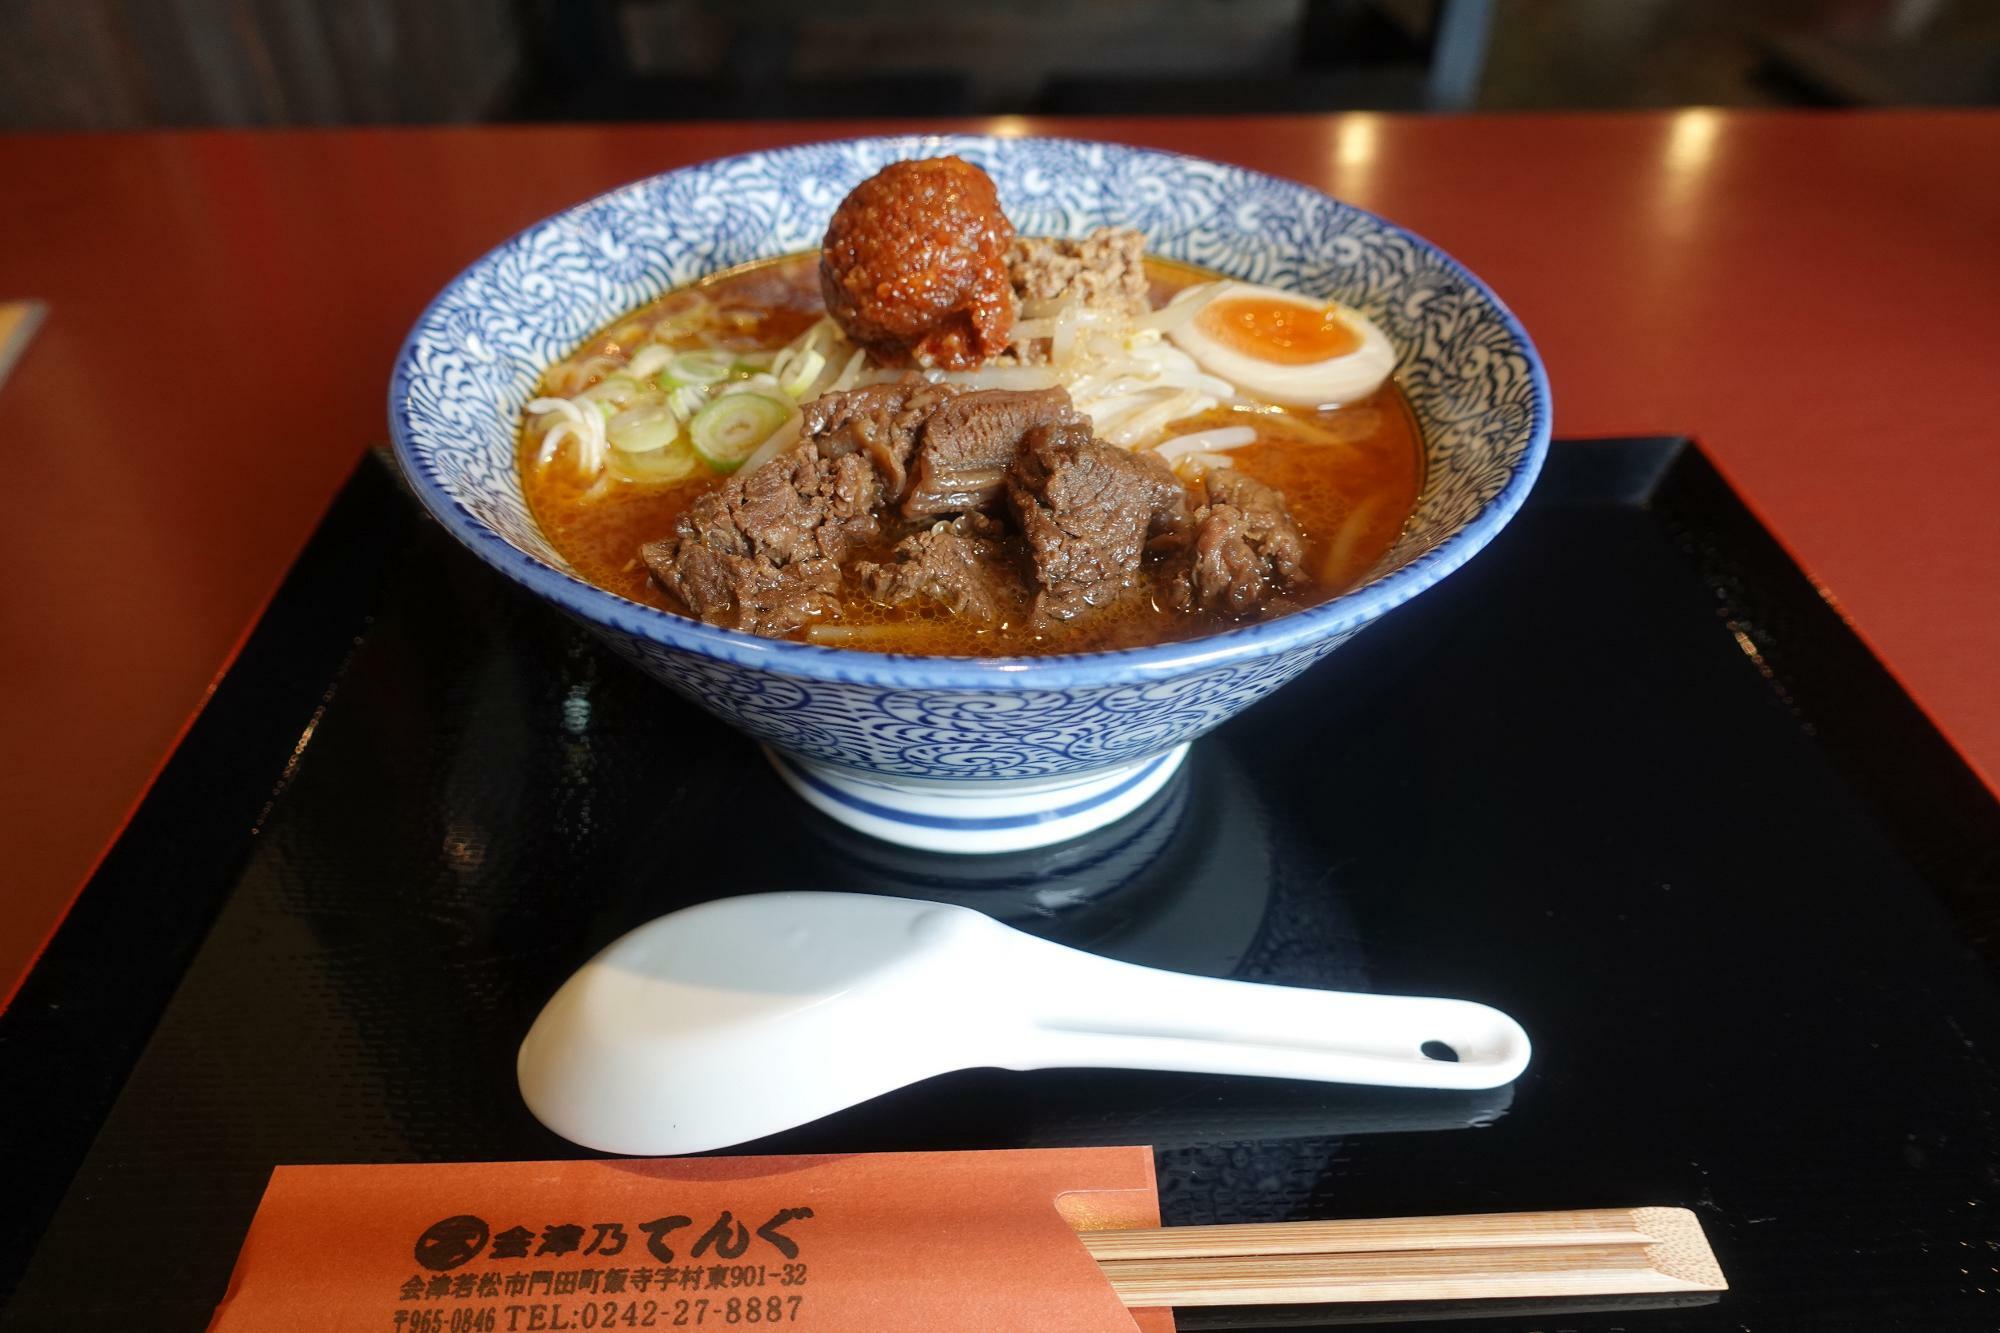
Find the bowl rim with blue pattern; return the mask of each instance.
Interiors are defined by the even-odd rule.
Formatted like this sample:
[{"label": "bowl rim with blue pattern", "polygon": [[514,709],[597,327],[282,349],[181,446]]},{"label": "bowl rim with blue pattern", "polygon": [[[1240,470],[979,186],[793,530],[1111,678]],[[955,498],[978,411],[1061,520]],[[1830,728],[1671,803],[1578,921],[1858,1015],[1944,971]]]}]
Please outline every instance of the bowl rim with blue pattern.
[{"label": "bowl rim with blue pattern", "polygon": [[[1091,140],[977,135],[900,135],[821,142],[749,152],[676,169],[610,190],[525,228],[462,270],[421,313],[399,351],[389,389],[390,432],[399,464],[422,502],[464,546],[509,578],[591,623],[704,658],[800,678],[899,689],[1047,689],[1160,680],[1286,651],[1359,628],[1443,579],[1483,548],[1522,506],[1545,457],[1553,411],[1546,373],[1524,327],[1492,290],[1449,254],[1405,228],[1297,182],[1184,154]],[[435,448],[441,435],[496,426],[504,432],[510,476],[521,411],[543,372],[598,329],[675,286],[737,263],[817,247],[818,236],[749,237],[748,251],[641,285],[637,298],[583,313],[518,361],[489,422],[418,418],[412,394],[434,385],[453,335],[447,319],[474,286],[536,278],[535,249],[554,233],[581,232],[608,255],[624,240],[640,249],[660,239],[588,232],[601,218],[641,217],[675,189],[696,199],[728,197],[722,188],[759,171],[775,176],[801,155],[828,156],[846,170],[845,186],[821,203],[820,228],[846,189],[891,159],[958,154],[986,168],[999,184],[1003,206],[1024,234],[1038,234],[1018,213],[1009,186],[1071,159],[1136,172],[1141,183],[1171,176],[1215,184],[1215,196],[1240,217],[1247,208],[1288,205],[1333,222],[1332,240],[1355,233],[1397,247],[1469,298],[1486,339],[1474,352],[1492,356],[1495,336],[1524,379],[1529,405],[1522,444],[1497,489],[1443,538],[1357,588],[1307,608],[1206,635],[1149,646],[1069,654],[970,658],[889,653],[759,637],[625,599],[520,548],[465,504],[439,469]],[[1398,341],[1398,377],[1420,418],[1428,466],[1419,510],[1432,485],[1431,426],[1404,373],[1423,361]],[[1213,213],[1177,237],[1148,236],[1148,252],[1189,259],[1189,237],[1201,237]],[[1382,307],[1337,285],[1314,294],[1337,297],[1383,323],[1391,317]],[[1073,231],[1121,220],[1115,198]],[[1233,277],[1229,253],[1194,258]]]}]

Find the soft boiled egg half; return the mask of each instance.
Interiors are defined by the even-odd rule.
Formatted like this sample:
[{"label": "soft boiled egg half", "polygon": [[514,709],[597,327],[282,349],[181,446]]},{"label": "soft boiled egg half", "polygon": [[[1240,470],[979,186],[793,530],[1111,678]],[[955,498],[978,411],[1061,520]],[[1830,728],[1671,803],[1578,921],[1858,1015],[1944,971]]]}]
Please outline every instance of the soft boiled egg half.
[{"label": "soft boiled egg half", "polygon": [[1373,393],[1395,369],[1396,353],[1384,334],[1367,318],[1339,303],[1273,288],[1235,281],[1188,288],[1175,301],[1202,302],[1199,312],[1170,329],[1167,336],[1205,370],[1234,384],[1243,392],[1289,406],[1332,406],[1352,402]]}]

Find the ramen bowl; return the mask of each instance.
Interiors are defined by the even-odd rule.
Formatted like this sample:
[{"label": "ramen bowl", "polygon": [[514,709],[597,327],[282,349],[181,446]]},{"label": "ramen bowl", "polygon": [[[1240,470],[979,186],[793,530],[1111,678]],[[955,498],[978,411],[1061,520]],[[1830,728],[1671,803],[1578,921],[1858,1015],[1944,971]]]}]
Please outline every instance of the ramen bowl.
[{"label": "ramen bowl", "polygon": [[[739,156],[667,173],[620,188],[528,228],[463,271],[421,315],[400,353],[390,387],[390,425],[399,462],[428,510],[479,558],[593,629],[616,653],[765,746],[780,775],[804,799],[852,828],[910,846],[952,852],[1013,851],[1076,837],[1133,811],[1168,782],[1193,740],[1279,688],[1363,628],[1463,565],[1519,510],[1546,453],[1551,415],[1546,377],[1525,331],[1487,287],[1441,250],[1378,217],[1295,183],[1210,161],[1110,144],[1047,139],[913,136],[815,144]],[[1340,300],[1373,318],[1399,351],[1397,378],[1420,424],[1426,454],[1424,487],[1405,531],[1358,588],[1309,608],[1195,639],[1114,651],[1014,658],[945,658],[871,652],[755,637],[633,602],[582,580],[552,547],[529,512],[516,464],[517,422],[543,371],[600,327],[671,288],[729,266],[817,247],[832,211],[850,188],[892,160],[949,153],[983,166],[1022,235],[1078,235],[1107,223],[1140,227],[1152,252],[1247,280]]]}]

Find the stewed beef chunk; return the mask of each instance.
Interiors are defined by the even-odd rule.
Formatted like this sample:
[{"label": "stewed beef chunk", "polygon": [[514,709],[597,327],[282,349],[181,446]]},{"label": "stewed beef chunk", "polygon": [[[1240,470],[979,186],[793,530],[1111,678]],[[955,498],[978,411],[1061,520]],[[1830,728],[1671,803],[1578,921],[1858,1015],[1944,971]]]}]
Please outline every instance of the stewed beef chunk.
[{"label": "stewed beef chunk", "polygon": [[1074,424],[1083,420],[1062,388],[1035,391],[985,390],[963,393],[937,404],[926,419],[912,465],[910,488],[902,503],[903,516],[915,519],[986,509],[999,503],[1008,470],[1028,433],[1038,427]]},{"label": "stewed beef chunk", "polygon": [[1001,543],[1006,531],[997,520],[981,514],[967,514],[911,535],[897,545],[892,563],[861,562],[855,568],[862,587],[876,602],[891,606],[927,599],[960,616],[989,624],[1022,607],[1018,581],[1010,558]]},{"label": "stewed beef chunk", "polygon": [[641,550],[656,578],[704,621],[768,637],[781,637],[807,624],[838,615],[841,571],[832,562],[818,559],[780,566],[768,560],[741,556],[690,543],[675,548],[674,539],[649,544]]},{"label": "stewed beef chunk", "polygon": [[912,374],[900,382],[871,385],[847,391],[824,394],[804,405],[803,435],[817,441],[822,457],[862,453],[872,460],[883,480],[885,498],[892,504],[900,501],[907,484],[909,463],[925,421],[937,405],[962,391],[951,385],[931,384]]},{"label": "stewed beef chunk", "polygon": [[1044,589],[1037,600],[1037,615],[1063,620],[1110,601],[1134,583],[1149,540],[1172,539],[1186,523],[1186,494],[1163,462],[1150,455],[1139,455],[1096,441],[1086,423],[1037,427],[1029,433],[1005,484],[1008,502],[1026,543],[1037,581]]},{"label": "stewed beef chunk", "polygon": [[1182,607],[1242,614],[1258,609],[1275,596],[1305,583],[1303,537],[1278,491],[1233,469],[1215,468],[1205,475],[1206,503],[1195,512],[1191,563],[1175,594]]},{"label": "stewed beef chunk", "polygon": [[677,520],[673,536],[644,545],[640,553],[657,581],[705,621],[768,636],[780,636],[816,619],[838,615],[841,562],[880,533],[875,511],[881,502],[881,482],[871,461],[857,454],[827,459],[810,442],[699,497]]},{"label": "stewed beef chunk", "polygon": [[881,475],[887,504],[900,507],[905,517],[921,519],[968,512],[992,506],[999,498],[1003,478],[1025,432],[1037,424],[1080,420],[1063,389],[1026,392],[1003,390],[966,391],[948,384],[930,384],[912,375],[904,380],[824,395],[804,406],[804,434],[818,443],[822,456],[837,457],[860,453],[872,460]]}]

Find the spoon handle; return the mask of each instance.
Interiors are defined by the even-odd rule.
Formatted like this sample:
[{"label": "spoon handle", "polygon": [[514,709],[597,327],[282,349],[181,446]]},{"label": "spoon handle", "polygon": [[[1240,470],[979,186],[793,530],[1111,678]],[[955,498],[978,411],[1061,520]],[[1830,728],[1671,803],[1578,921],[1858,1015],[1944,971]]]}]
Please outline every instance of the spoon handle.
[{"label": "spoon handle", "polygon": [[1020,1058],[1008,1062],[1010,1068],[1091,1067],[1134,1068],[1267,1076],[1380,1086],[1449,1089],[1488,1089],[1510,1082],[1524,1070],[1530,1057],[1530,1040],[1517,1022],[1497,1009],[1463,1000],[1381,995],[1276,986],[1163,972],[1045,945],[1040,948]]}]

